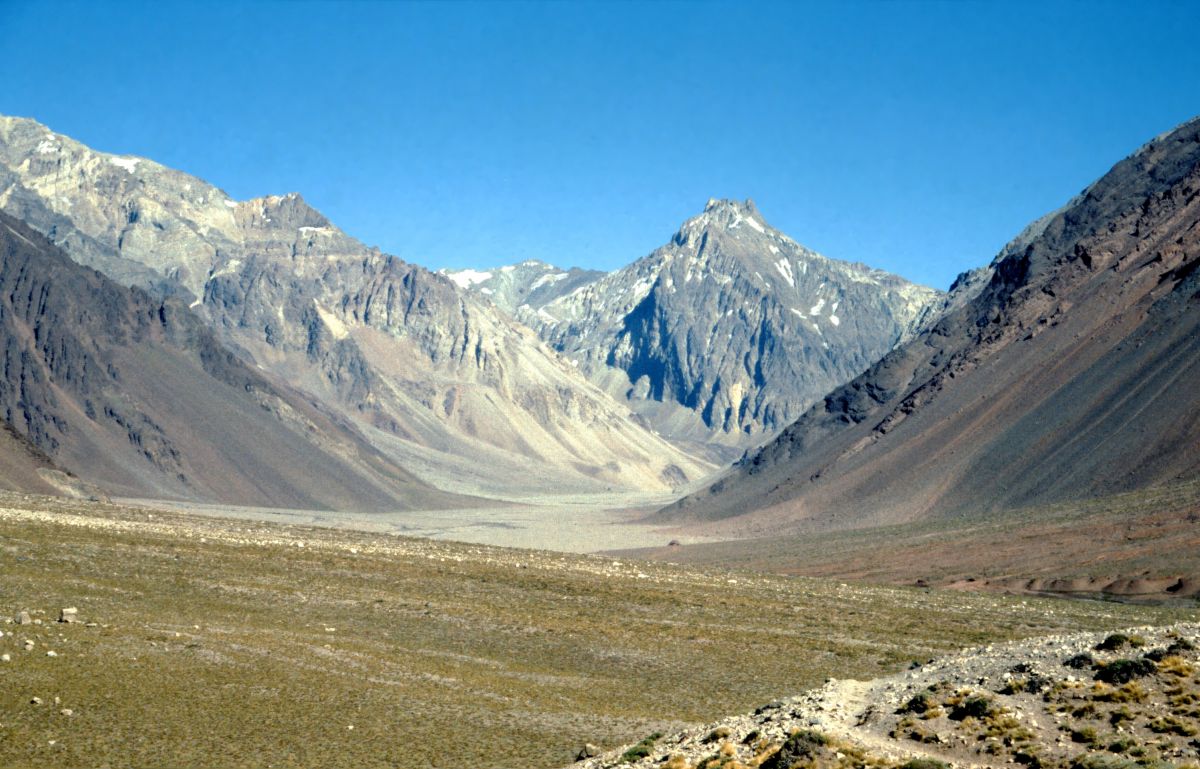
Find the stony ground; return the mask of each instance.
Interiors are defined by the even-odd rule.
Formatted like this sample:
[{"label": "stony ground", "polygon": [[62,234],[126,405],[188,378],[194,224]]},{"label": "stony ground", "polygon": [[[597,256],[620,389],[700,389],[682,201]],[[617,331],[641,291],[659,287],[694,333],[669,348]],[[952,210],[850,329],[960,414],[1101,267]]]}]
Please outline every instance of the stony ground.
[{"label": "stony ground", "polygon": [[906,767],[918,769],[945,767],[1069,767],[1076,769],[1200,766],[1200,624],[1180,624],[1168,627],[1139,627],[1119,633],[1079,633],[987,646],[935,660],[895,675],[868,681],[832,679],[810,692],[761,706],[754,712],[634,744],[575,764],[582,769],[664,766],[674,769],[712,769],[820,767]]},{"label": "stony ground", "polygon": [[[567,764],[586,741],[611,748],[656,731],[675,731],[816,686],[829,676],[867,680],[967,646],[1064,632],[1179,622],[1193,615],[1177,609],[1003,597],[901,588],[415,539],[395,535],[200,517],[145,509],[10,495],[0,499],[0,618],[0,744],[0,767],[81,767],[111,766],[534,767]],[[57,622],[62,608],[75,608],[78,622]]]},{"label": "stony ground", "polygon": [[1119,495],[935,521],[831,533],[664,547],[621,554],[695,565],[712,564],[808,576],[898,584],[917,584],[977,591],[1019,592],[1077,597],[1113,597],[1123,600],[1200,604],[1200,481],[1191,481]]}]

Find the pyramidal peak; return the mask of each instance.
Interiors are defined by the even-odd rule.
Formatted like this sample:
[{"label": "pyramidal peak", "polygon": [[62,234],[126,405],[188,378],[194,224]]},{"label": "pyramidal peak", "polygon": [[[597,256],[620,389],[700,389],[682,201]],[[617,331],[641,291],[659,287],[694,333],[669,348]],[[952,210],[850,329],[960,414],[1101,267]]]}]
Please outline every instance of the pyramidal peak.
[{"label": "pyramidal peak", "polygon": [[682,229],[690,229],[715,227],[733,230],[744,225],[761,234],[765,234],[767,225],[751,198],[741,202],[729,199],[720,199],[710,198],[701,214],[685,222]]},{"label": "pyramidal peak", "polygon": [[576,366],[626,403],[663,434],[678,440],[722,441],[741,449],[782,428],[837,383],[847,381],[912,332],[915,321],[941,293],[867,266],[825,258],[768,225],[752,200],[711,199],[702,212],[684,222],[669,242],[625,267],[537,307],[519,308],[518,316]]},{"label": "pyramidal peak", "polygon": [[748,198],[744,201],[740,202],[733,199],[715,198],[709,198],[704,209],[706,213],[714,211],[722,210],[753,214],[757,214],[757,209],[753,199]]},{"label": "pyramidal peak", "polygon": [[[823,256],[803,246],[770,225],[759,211],[753,200],[709,199],[703,211],[683,223],[673,237],[671,245],[678,247],[678,254],[691,254],[698,258],[711,254],[714,241],[738,244],[736,248],[715,250],[737,252],[745,256],[756,256],[769,262],[777,261],[784,250],[796,258],[823,260]],[[661,258],[677,255],[660,249],[656,254]],[[759,268],[770,268],[770,264],[759,264]]]}]

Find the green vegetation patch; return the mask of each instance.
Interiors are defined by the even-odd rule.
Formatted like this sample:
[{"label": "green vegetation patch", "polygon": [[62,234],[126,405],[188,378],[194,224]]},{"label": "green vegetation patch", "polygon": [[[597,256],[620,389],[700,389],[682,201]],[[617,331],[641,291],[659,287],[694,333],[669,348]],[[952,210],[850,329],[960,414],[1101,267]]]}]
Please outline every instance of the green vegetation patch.
[{"label": "green vegetation patch", "polygon": [[1154,662],[1144,658],[1139,659],[1119,659],[1104,665],[1095,673],[1096,680],[1111,684],[1122,684],[1154,674],[1158,668]]}]

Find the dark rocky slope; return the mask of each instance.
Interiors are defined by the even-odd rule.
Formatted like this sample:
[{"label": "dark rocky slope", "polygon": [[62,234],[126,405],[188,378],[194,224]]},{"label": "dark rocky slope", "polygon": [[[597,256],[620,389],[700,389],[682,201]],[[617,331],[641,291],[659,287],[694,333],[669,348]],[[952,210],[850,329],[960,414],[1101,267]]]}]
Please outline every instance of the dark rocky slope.
[{"label": "dark rocky slope", "polygon": [[852,382],[831,392],[774,440],[706,490],[683,500],[658,514],[661,519],[723,521],[722,531],[741,534],[850,528],[1095,497],[1196,478],[1200,469],[1200,305],[1200,118],[1150,142],[1013,245],[993,264],[986,284],[914,339],[893,351]]},{"label": "dark rocky slope", "polygon": [[77,265],[36,231],[0,212],[0,329],[3,335],[3,367],[0,371],[0,416],[23,441],[9,440],[6,463],[25,440],[37,451],[30,455],[37,471],[49,470],[49,460],[112,493],[301,508],[346,508],[379,510],[450,505],[459,500],[430,488],[382,456],[353,431],[290,390],[249,368],[220,344],[209,330],[178,301],[155,299],[143,291],[121,287],[95,271]]}]

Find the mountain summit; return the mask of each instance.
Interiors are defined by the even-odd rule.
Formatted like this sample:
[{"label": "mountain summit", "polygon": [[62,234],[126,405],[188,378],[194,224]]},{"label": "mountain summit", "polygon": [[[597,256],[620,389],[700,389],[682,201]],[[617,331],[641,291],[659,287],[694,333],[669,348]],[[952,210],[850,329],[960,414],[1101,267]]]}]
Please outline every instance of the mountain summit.
[{"label": "mountain summit", "polygon": [[700,214],[686,221],[665,245],[632,264],[536,308],[526,307],[518,315],[586,374],[626,402],[665,435],[681,441],[712,442],[739,449],[763,440],[793,421],[815,398],[856,375],[912,332],[916,319],[941,293],[868,266],[829,259],[805,247],[768,225],[753,203],[713,199]]}]

